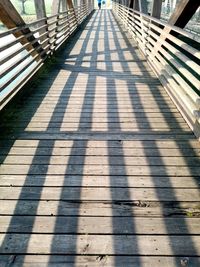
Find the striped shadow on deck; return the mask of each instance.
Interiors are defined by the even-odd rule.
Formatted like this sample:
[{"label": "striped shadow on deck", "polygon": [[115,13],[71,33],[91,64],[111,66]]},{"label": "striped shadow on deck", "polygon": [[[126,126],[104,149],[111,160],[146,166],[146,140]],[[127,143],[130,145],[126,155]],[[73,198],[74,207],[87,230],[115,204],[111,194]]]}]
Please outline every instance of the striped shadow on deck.
[{"label": "striped shadow on deck", "polygon": [[199,188],[200,178],[200,145],[195,138],[135,44],[117,23],[109,9],[95,12],[84,28],[75,35],[58,58],[52,71],[45,74],[31,94],[16,104],[14,109],[7,111],[7,116],[1,119],[0,182],[0,244],[0,266],[71,266],[83,266],[150,267],[199,266],[200,242],[200,202]]}]

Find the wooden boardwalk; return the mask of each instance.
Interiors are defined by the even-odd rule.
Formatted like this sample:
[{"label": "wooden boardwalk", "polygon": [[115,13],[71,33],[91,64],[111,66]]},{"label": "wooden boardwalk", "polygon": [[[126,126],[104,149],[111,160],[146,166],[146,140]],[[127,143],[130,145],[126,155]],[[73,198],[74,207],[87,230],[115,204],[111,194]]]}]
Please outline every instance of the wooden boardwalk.
[{"label": "wooden boardwalk", "polygon": [[0,170],[0,266],[86,266],[149,267],[200,266],[200,196],[199,192],[200,176],[200,146],[185,122],[135,44],[116,22],[110,10],[97,11],[80,31],[66,44],[66,48],[58,58],[52,70],[44,73],[36,88],[13,107],[8,109],[6,115],[1,119],[0,150],[1,165]]}]

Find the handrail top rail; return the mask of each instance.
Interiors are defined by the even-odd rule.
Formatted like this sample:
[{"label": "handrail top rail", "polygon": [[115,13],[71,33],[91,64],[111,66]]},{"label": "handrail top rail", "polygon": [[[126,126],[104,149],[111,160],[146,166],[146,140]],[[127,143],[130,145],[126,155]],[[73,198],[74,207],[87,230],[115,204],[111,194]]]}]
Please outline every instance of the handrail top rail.
[{"label": "handrail top rail", "polygon": [[151,21],[156,22],[156,23],[161,25],[165,27],[170,29],[171,30],[176,32],[191,39],[198,42],[198,41],[195,35],[192,34],[176,26],[171,25],[165,22],[151,16],[146,14],[133,9],[133,8],[128,7],[121,4],[117,4],[122,7],[129,10],[134,11],[134,13],[135,13],[141,16],[141,15]]},{"label": "handrail top rail", "polygon": [[53,15],[47,16],[41,19],[36,20],[30,23],[26,23],[25,25],[16,27],[11,29],[9,29],[5,31],[0,33],[0,38],[2,38],[9,35],[10,34],[17,33],[15,32],[21,31],[34,26],[38,24],[39,23],[43,22],[47,20],[52,20],[50,19],[55,18],[61,15],[67,14],[66,15],[72,11],[73,11],[77,9],[77,10],[81,8],[83,6],[85,6],[85,4],[82,4],[82,5],[73,9],[74,8],[71,8],[65,11],[63,11]]},{"label": "handrail top rail", "polygon": [[[175,27],[143,13],[133,10],[115,2],[113,6],[114,13],[117,18],[127,30],[135,41],[141,51],[145,57],[148,63],[159,79],[169,95],[196,136],[200,139],[200,74],[200,68],[199,63],[200,57],[200,53],[199,49],[194,47],[192,40],[199,42],[199,40],[195,40],[195,36],[177,27]],[[189,42],[183,39],[178,36],[171,33],[173,31],[189,38]],[[161,28],[160,25],[164,25]]]},{"label": "handrail top rail", "polygon": [[[30,23],[26,23],[22,18],[21,24],[15,24],[15,26],[9,29],[9,24],[7,29],[3,32],[0,33],[0,37],[8,37],[5,42],[3,40],[0,49],[2,53],[2,57],[0,64],[2,64],[3,68],[0,73],[0,76],[4,78],[0,88],[0,92],[2,92],[0,99],[0,111],[24,85],[40,68],[44,63],[47,58],[52,56],[61,46],[74,32],[83,21],[90,15],[94,8],[92,4],[84,3],[77,7],[73,7],[69,9],[50,16],[46,16],[39,19],[35,18],[35,20]],[[18,44],[21,46],[18,46],[13,49],[9,50],[9,48],[13,47]],[[4,49],[6,51],[3,55]],[[11,39],[10,37],[16,37]],[[21,53],[25,51],[27,53]]]}]

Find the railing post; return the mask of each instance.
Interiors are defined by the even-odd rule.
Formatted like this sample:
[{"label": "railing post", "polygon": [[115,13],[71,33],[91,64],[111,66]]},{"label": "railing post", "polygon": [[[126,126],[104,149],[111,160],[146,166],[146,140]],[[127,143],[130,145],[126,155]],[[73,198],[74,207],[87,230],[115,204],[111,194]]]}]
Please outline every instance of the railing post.
[{"label": "railing post", "polygon": [[172,25],[182,28],[184,28],[189,21],[195,13],[196,11],[200,6],[200,1],[198,0],[181,0],[177,5],[168,22],[171,26]]},{"label": "railing post", "polygon": [[73,11],[73,13],[75,17],[77,25],[77,27],[79,23],[76,12],[75,11],[74,5],[72,1],[73,0],[66,0],[66,5],[68,10],[72,9]]},{"label": "railing post", "polygon": [[148,13],[147,0],[139,0],[139,11],[145,14],[147,14]]},{"label": "railing post", "polygon": [[133,9],[143,13],[147,14],[147,0],[131,0],[129,6],[130,8],[134,8]]},{"label": "railing post", "polygon": [[58,14],[60,10],[61,0],[53,0],[51,10],[51,14],[54,15]]},{"label": "railing post", "polygon": [[62,11],[66,11],[67,9],[67,4],[66,0],[61,0],[61,5]]},{"label": "railing post", "polygon": [[139,6],[139,0],[134,0],[133,3],[133,9],[139,11],[140,7]]},{"label": "railing post", "polygon": [[57,35],[58,31],[58,25],[59,15],[61,0],[53,0],[51,10],[51,15],[58,15],[52,20],[55,20],[55,24],[56,28],[53,32],[52,30],[52,34],[56,36],[52,37],[50,37],[51,42],[51,46],[50,48],[52,52],[53,55],[53,52],[56,46]]},{"label": "railing post", "polygon": [[[168,24],[176,26],[181,27],[183,28],[191,18],[192,16],[200,5],[200,2],[195,0],[181,0],[177,5],[175,9],[168,22]],[[157,43],[153,50],[155,54],[154,53],[154,57],[155,57],[162,45],[166,38],[165,36],[166,33],[170,33],[171,30],[168,28],[166,26],[163,30],[164,34],[161,33],[159,37],[160,41],[161,42]]]},{"label": "railing post", "polygon": [[162,0],[152,0],[152,9],[151,16],[156,18],[160,19],[162,6]]},{"label": "railing post", "polygon": [[41,19],[46,17],[46,13],[45,4],[44,0],[34,0],[35,7],[37,19]]},{"label": "railing post", "polygon": [[41,35],[40,40],[41,42],[47,39],[46,38],[46,37],[42,35],[45,33],[46,33],[47,38],[48,36],[48,30],[47,17],[46,13],[45,4],[44,0],[34,0],[35,7],[37,19],[39,19],[46,18],[44,22],[43,21],[43,25],[46,25],[46,27],[40,30],[39,33]]},{"label": "railing post", "polygon": [[130,0],[129,7],[129,8],[133,9],[134,0]]}]

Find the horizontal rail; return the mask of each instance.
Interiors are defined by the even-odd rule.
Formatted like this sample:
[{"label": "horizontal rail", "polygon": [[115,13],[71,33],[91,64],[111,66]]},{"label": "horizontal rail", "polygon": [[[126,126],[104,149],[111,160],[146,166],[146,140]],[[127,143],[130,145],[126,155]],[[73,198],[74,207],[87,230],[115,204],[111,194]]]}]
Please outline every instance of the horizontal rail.
[{"label": "horizontal rail", "polygon": [[200,138],[200,51],[196,48],[198,43],[196,37],[192,34],[177,27],[172,26],[164,22],[145,14],[139,12],[115,2],[113,2],[113,12],[115,16],[123,25],[137,42],[138,46],[145,56],[148,62],[151,66],[164,86],[179,110],[190,126],[198,138]]},{"label": "horizontal rail", "polygon": [[[52,19],[56,19],[59,14],[59,16],[62,15],[66,15],[72,13],[73,9],[69,9],[69,10],[62,12],[61,12],[58,14],[57,14],[50,16],[42,18],[43,19],[36,20],[30,23],[25,24],[24,26],[20,26],[0,33],[0,38],[4,37],[10,34],[13,34],[26,29],[31,28],[37,28],[37,25],[42,22],[43,22],[48,19],[50,21]],[[84,6],[80,6],[80,9],[84,8],[82,7]]]},{"label": "horizontal rail", "polygon": [[[67,39],[77,28],[92,11],[94,7],[84,4],[73,9],[73,8],[48,17],[43,18],[22,26],[7,30],[6,32],[0,33],[1,42],[0,51],[0,62],[1,66],[0,77],[0,110],[9,101],[32,76],[43,64],[47,57],[53,54]],[[20,33],[20,37],[15,37],[14,34],[17,34]],[[30,50],[26,50],[28,46]],[[30,69],[30,72],[26,71]]]}]

